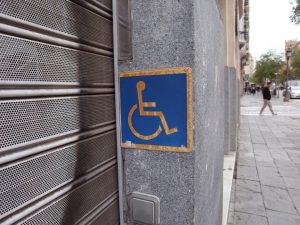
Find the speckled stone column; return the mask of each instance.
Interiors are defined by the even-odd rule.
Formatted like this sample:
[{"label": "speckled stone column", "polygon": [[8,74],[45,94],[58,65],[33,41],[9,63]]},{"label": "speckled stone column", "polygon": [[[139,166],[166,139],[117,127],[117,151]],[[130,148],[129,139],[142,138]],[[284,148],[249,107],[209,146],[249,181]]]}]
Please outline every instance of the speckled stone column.
[{"label": "speckled stone column", "polygon": [[[236,95],[237,99],[236,105],[237,109],[237,119],[236,117],[237,125],[237,140],[239,136],[240,117],[240,100],[241,90],[241,86],[240,79],[237,78],[237,91]],[[239,78],[239,75],[238,76]],[[237,147],[238,149],[238,146]]]},{"label": "speckled stone column", "polygon": [[230,152],[230,128],[229,123],[230,125],[229,116],[229,87],[230,89],[229,80],[230,80],[229,77],[230,69],[226,66],[224,69],[224,108],[224,153],[227,154]]},{"label": "speckled stone column", "polygon": [[[193,85],[193,118],[194,132],[193,137],[194,141],[192,153],[181,153],[127,149],[123,149],[124,159],[124,188],[127,195],[135,191],[155,195],[161,199],[161,225],[221,225],[222,215],[222,195],[224,140],[224,30],[216,1],[198,0],[138,0],[132,2],[133,24],[133,50],[134,58],[131,64],[121,66],[119,70],[143,70],[176,67],[192,67]],[[129,211],[125,199],[124,204],[127,216]],[[128,219],[127,224],[131,224]]]},{"label": "speckled stone column", "polygon": [[238,113],[238,98],[237,94],[239,89],[239,85],[237,77],[235,68],[228,68],[228,74],[229,83],[228,81],[229,89],[229,97],[228,101],[229,107],[229,145],[230,151],[236,151],[237,147],[237,133]]}]

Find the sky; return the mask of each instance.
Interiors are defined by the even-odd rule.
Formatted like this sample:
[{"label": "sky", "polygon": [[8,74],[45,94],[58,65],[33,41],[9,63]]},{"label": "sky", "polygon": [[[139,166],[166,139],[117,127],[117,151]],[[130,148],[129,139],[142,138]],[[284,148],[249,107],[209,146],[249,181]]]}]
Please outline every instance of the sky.
[{"label": "sky", "polygon": [[295,25],[291,23],[289,17],[291,13],[292,6],[290,4],[291,0],[249,0],[250,8],[250,41],[249,45],[250,49],[250,53],[257,59],[263,54],[270,50],[275,50],[276,53],[284,53],[284,45],[286,40],[298,39],[300,42],[300,25]]}]

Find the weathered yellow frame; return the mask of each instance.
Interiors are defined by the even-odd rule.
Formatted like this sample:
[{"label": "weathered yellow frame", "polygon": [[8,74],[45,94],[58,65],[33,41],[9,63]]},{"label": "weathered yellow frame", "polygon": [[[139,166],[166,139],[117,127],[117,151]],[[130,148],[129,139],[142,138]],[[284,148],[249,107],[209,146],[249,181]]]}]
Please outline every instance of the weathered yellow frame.
[{"label": "weathered yellow frame", "polygon": [[[187,147],[162,146],[157,145],[137,144],[131,144],[121,143],[121,147],[126,148],[136,148],[150,150],[164,151],[183,152],[189,152],[192,150],[193,140],[193,136],[192,113],[192,70],[189,68],[184,67],[180,68],[160,69],[159,69],[143,71],[124,72],[120,72],[120,78],[125,77],[131,77],[152,75],[160,75],[173,74],[186,73],[187,75]],[[122,143],[122,139],[121,137],[121,141]]]}]

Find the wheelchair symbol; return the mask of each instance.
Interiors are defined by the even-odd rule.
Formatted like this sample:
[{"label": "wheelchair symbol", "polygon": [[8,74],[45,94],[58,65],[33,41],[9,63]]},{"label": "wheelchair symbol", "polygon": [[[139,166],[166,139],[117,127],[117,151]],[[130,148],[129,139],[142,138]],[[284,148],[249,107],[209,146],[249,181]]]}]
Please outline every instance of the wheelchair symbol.
[{"label": "wheelchair symbol", "polygon": [[144,82],[143,81],[139,81],[136,86],[138,98],[138,106],[137,104],[133,105],[133,106],[129,112],[128,117],[128,124],[131,131],[135,136],[141,139],[146,140],[151,140],[159,136],[162,131],[162,129],[160,125],[154,133],[150,135],[143,135],[137,132],[133,126],[132,119],[134,113],[137,109],[138,107],[139,111],[139,115],[142,116],[146,116],[159,117],[166,134],[169,135],[178,132],[178,129],[176,128],[169,129],[167,122],[164,116],[163,112],[157,111],[146,111],[145,112],[144,107],[156,107],[156,102],[143,102],[142,95],[142,93],[146,86]]}]

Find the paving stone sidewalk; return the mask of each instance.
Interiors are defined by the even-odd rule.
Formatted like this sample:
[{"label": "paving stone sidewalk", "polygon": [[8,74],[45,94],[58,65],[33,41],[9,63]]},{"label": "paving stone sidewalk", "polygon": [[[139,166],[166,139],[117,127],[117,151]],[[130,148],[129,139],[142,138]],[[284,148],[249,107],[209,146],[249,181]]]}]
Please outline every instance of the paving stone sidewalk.
[{"label": "paving stone sidewalk", "polygon": [[[246,96],[241,99],[241,107],[239,146],[237,157],[237,168],[232,190],[228,225],[300,225],[300,100],[292,100],[288,103],[282,103],[281,99],[274,99],[273,104],[278,116],[270,116],[268,107],[265,110],[265,115],[259,117],[258,112],[254,113],[254,109],[260,108],[261,104],[261,96]],[[290,116],[288,108],[293,107]]]}]

